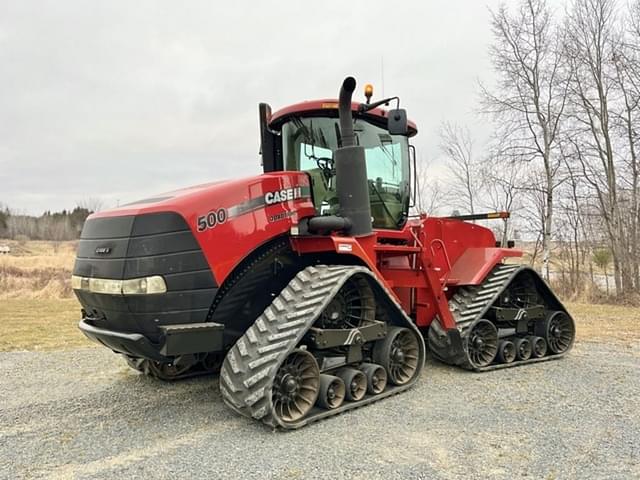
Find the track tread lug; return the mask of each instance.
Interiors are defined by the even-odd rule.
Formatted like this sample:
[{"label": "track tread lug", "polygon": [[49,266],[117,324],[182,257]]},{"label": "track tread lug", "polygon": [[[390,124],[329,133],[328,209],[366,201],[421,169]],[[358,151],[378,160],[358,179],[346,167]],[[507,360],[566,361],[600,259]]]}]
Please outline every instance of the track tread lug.
[{"label": "track tread lug", "polygon": [[265,333],[268,331],[264,321],[263,318],[264,317],[259,317],[255,324],[254,324],[260,333]]},{"label": "track tread lug", "polygon": [[249,353],[248,352],[247,346],[245,342],[244,338],[240,338],[236,344],[238,351],[242,357],[246,357]]},{"label": "track tread lug", "polygon": [[248,365],[251,370],[253,370],[258,367],[260,367],[277,359],[279,355],[279,352],[275,352],[267,355],[263,355],[254,360],[249,362]]},{"label": "track tread lug", "polygon": [[246,336],[251,345],[256,345],[258,342],[258,338],[256,335],[255,331],[251,328],[249,328],[246,333]]},{"label": "track tread lug", "polygon": [[235,353],[234,348],[232,348],[227,355],[229,360],[229,364],[233,373],[237,375],[237,374],[241,373],[241,369],[238,363]]}]

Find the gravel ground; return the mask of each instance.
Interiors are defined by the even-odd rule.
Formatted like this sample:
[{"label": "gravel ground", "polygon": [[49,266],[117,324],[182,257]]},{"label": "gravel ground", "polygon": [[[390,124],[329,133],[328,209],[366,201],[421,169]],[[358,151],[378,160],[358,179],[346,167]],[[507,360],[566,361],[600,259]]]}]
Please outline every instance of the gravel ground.
[{"label": "gravel ground", "polygon": [[480,374],[469,373],[428,361],[422,380],[408,392],[293,432],[273,432],[237,416],[223,406],[215,377],[164,384],[131,371],[106,350],[100,348],[48,353],[18,352],[0,354],[0,478],[280,478],[287,479],[310,478],[537,478],[640,478],[640,347],[586,343],[577,345],[567,359]]}]

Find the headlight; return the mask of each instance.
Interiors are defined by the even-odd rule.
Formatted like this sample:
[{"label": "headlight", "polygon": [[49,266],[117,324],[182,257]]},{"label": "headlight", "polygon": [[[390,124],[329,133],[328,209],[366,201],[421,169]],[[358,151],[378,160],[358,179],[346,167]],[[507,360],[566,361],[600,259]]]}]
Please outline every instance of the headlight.
[{"label": "headlight", "polygon": [[122,281],[118,280],[105,279],[95,278],[89,278],[89,291],[96,293],[106,294],[117,295],[122,293]]},{"label": "headlight", "polygon": [[165,280],[160,276],[152,276],[150,277],[140,278],[138,279],[124,280],[122,284],[122,293],[126,295],[147,294],[155,294],[167,292]]},{"label": "headlight", "polygon": [[153,276],[141,278],[125,280],[119,280],[95,278],[90,278],[73,275],[71,279],[71,285],[74,290],[83,290],[95,293],[117,295],[131,295],[154,294],[165,293],[167,290],[165,280],[160,276]]},{"label": "headlight", "polygon": [[71,283],[72,289],[77,290],[83,289],[82,288],[82,277],[74,275],[72,275],[71,279]]}]

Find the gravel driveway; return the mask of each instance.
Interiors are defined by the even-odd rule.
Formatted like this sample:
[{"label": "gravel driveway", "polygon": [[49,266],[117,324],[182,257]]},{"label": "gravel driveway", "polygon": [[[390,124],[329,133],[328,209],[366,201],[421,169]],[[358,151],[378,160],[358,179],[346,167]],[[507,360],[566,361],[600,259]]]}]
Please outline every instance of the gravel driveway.
[{"label": "gravel driveway", "polygon": [[566,359],[476,375],[428,361],[422,380],[411,391],[293,432],[273,432],[235,415],[223,405],[215,378],[193,379],[166,385],[128,370],[122,361],[101,348],[49,353],[17,352],[0,354],[0,478],[262,478],[360,478],[364,479],[417,478],[640,478],[640,347],[582,343]]}]

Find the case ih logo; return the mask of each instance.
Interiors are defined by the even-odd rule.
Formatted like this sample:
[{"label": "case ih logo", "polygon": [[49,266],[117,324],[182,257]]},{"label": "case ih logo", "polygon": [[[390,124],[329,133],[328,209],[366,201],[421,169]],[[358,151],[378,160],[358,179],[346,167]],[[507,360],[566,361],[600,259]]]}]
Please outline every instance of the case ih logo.
[{"label": "case ih logo", "polygon": [[267,192],[264,197],[266,205],[271,205],[297,199],[302,198],[302,187],[295,187],[272,192]]},{"label": "case ih logo", "polygon": [[[252,198],[242,203],[226,208],[220,208],[214,209],[203,215],[198,216],[196,220],[196,227],[198,232],[202,232],[213,228],[241,215],[262,209],[266,207],[290,201],[311,197],[311,191],[310,186],[299,186],[268,192],[263,195]],[[283,212],[269,216],[269,221],[273,222],[293,216],[294,212]]]}]

